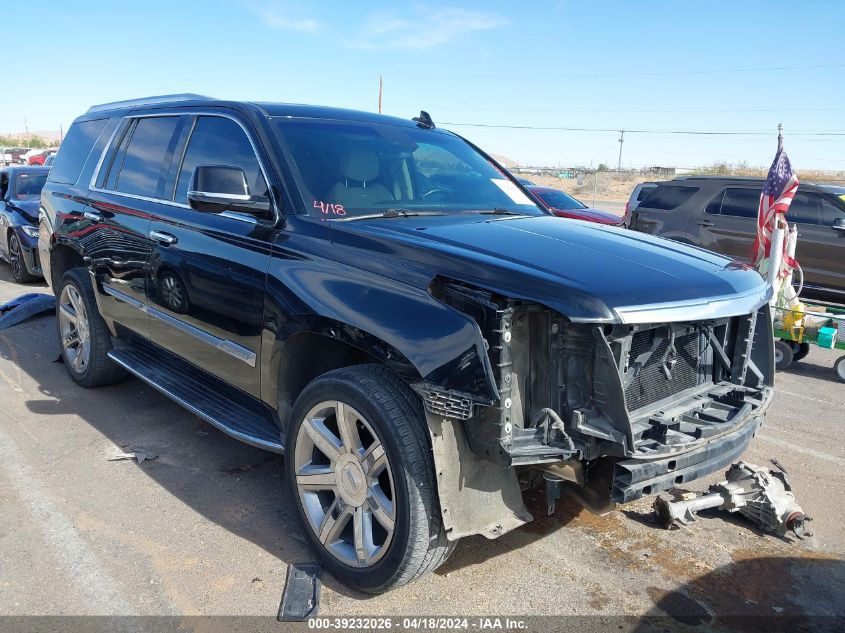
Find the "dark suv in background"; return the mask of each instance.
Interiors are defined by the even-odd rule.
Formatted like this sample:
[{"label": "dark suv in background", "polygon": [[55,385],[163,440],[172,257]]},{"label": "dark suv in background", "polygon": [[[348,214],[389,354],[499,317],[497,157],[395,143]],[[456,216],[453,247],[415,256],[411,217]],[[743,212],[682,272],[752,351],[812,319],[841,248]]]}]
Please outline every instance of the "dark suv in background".
[{"label": "dark suv in background", "polygon": [[361,112],[301,105],[228,102],[187,95],[95,106],[74,122],[61,146],[42,195],[39,245],[48,282],[56,295],[58,336],[66,370],[84,388],[107,384],[133,374],[231,436],[264,449],[285,453],[286,483],[312,545],[333,575],[364,591],[385,591],[438,567],[463,535],[499,536],[533,519],[523,501],[522,489],[545,484],[551,500],[566,487],[595,512],[696,479],[735,461],[757,432],[772,397],[773,351],[768,287],[758,274],[723,257],[622,229],[560,220],[541,208],[507,171],[469,142],[436,126],[426,114],[407,120]]},{"label": "dark suv in background", "polygon": [[[741,261],[750,261],[756,233],[756,223],[763,180],[756,178],[718,177],[682,177],[660,184],[632,211],[629,226],[635,230],[702,247]],[[845,303],[845,201],[842,197],[845,189],[836,186],[801,183],[786,216],[787,222],[798,225],[797,259],[802,268],[804,277],[803,297]]]}]

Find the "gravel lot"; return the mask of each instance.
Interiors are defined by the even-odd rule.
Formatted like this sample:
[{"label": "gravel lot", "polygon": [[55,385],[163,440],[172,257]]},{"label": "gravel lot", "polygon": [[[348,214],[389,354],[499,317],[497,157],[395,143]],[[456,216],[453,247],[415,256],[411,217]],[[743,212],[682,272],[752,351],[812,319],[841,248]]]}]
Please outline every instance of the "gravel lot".
[{"label": "gravel lot", "polygon": [[[283,483],[282,458],[232,440],[133,378],[117,386],[88,391],[74,385],[59,362],[54,318],[46,315],[0,333],[0,614],[276,615],[288,563],[311,560]],[[709,621],[712,616],[845,615],[845,473],[845,385],[836,382],[831,369],[837,353],[814,349],[806,361],[778,377],[778,393],[766,425],[744,457],[762,466],[775,456],[786,468],[805,512],[814,517],[814,537],[801,542],[765,536],[742,519],[710,513],[683,530],[667,532],[653,524],[647,499],[599,518],[566,501],[548,518],[538,498],[531,508],[538,520],[493,542],[480,537],[465,539],[442,569],[418,582],[381,597],[363,596],[325,576],[321,616],[434,614],[453,615],[669,615],[689,625]],[[161,455],[153,462],[107,461],[126,447],[143,447]],[[0,303],[35,288],[14,285],[6,266],[0,263]],[[750,621],[738,620],[740,630]]]}]

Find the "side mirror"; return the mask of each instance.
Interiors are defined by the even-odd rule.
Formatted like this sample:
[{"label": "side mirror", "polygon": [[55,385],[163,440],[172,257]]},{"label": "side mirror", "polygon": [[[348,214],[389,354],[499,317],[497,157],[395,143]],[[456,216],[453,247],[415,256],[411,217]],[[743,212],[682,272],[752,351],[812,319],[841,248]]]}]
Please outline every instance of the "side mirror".
[{"label": "side mirror", "polygon": [[832,226],[833,229],[839,231],[845,231],[845,218],[837,218],[834,222]]},{"label": "side mirror", "polygon": [[257,215],[263,215],[270,211],[270,204],[269,199],[250,195],[246,177],[242,169],[238,167],[201,165],[196,167],[193,173],[187,196],[190,207],[198,211],[212,213],[221,213],[225,211],[233,211]]}]

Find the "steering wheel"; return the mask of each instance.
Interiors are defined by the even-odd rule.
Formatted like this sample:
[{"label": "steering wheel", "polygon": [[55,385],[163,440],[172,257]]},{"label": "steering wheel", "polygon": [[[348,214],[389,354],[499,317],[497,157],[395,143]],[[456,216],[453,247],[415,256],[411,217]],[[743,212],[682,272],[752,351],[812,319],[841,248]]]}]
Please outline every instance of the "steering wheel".
[{"label": "steering wheel", "polygon": [[423,194],[421,198],[426,199],[435,194],[440,193],[448,194],[451,193],[451,190],[441,187],[437,187]]}]

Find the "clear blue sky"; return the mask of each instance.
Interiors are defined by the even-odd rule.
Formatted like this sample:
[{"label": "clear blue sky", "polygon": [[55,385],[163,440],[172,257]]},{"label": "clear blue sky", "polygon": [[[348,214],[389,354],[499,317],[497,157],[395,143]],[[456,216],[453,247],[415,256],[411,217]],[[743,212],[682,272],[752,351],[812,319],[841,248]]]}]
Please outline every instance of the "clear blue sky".
[{"label": "clear blue sky", "polygon": [[[767,166],[774,152],[776,123],[784,122],[787,147],[795,168],[845,170],[845,136],[797,136],[800,131],[845,131],[845,1],[658,1],[437,2],[241,0],[5,0],[2,12],[7,44],[21,49],[4,67],[13,74],[4,81],[7,90],[0,100],[0,133],[33,130],[64,128],[91,104],[153,94],[193,92],[224,98],[303,102],[376,110],[379,74],[384,76],[384,112],[407,118],[426,108],[436,121],[468,137],[487,150],[525,163],[617,165],[618,132],[582,132],[461,127],[450,123],[625,129],[772,131],[768,137],[713,137],[626,133],[623,164],[694,166],[721,160]],[[759,70],[783,66],[812,68],[772,71]]]}]

